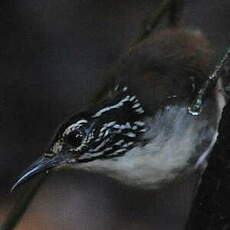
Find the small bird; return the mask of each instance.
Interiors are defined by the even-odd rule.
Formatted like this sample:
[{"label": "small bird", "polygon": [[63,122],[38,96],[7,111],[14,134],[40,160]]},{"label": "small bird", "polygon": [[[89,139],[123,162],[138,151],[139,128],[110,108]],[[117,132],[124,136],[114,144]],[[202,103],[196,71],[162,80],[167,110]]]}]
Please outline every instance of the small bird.
[{"label": "small bird", "polygon": [[191,114],[188,110],[189,105],[197,94],[201,86],[207,79],[211,68],[213,51],[209,47],[209,43],[201,32],[197,30],[177,28],[171,28],[155,32],[146,39],[139,43],[122,56],[115,70],[106,76],[103,86],[92,104],[88,109],[73,116],[66,122],[61,125],[54,137],[48,150],[20,176],[13,188],[38,173],[64,167],[84,170],[101,173],[120,181],[125,184],[146,189],[158,189],[188,175],[195,170],[203,170],[206,164],[206,159],[216,140],[218,133],[218,127],[225,101],[220,91],[221,85],[220,81],[210,89],[205,100],[200,114]]}]

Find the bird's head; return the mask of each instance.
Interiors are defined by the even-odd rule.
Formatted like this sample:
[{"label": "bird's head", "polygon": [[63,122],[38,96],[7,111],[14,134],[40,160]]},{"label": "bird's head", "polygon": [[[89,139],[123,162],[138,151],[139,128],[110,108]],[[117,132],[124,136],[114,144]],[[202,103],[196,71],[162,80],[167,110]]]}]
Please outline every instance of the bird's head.
[{"label": "bird's head", "polygon": [[59,128],[56,135],[51,143],[51,147],[35,162],[27,169],[22,174],[13,187],[13,189],[19,184],[38,173],[49,170],[52,168],[71,167],[71,165],[80,164],[98,159],[102,159],[114,158],[123,155],[126,151],[139,144],[140,137],[146,132],[145,124],[142,120],[144,115],[144,111],[139,101],[135,95],[130,94],[128,87],[116,85],[114,89],[107,94],[100,102],[100,105],[94,106],[95,107],[88,110],[91,112],[84,112],[72,117]]}]

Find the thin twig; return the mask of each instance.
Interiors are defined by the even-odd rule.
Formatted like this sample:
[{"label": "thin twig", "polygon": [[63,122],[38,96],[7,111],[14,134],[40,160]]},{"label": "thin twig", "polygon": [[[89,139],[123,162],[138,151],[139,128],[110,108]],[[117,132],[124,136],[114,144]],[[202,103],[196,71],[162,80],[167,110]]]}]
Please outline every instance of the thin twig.
[{"label": "thin twig", "polygon": [[131,46],[133,46],[135,45],[149,36],[150,34],[158,24],[160,21],[163,15],[169,10],[171,5],[172,5],[173,0],[164,0],[163,2],[157,10],[152,12],[151,13],[146,19],[143,23],[144,24],[140,30],[140,31]]},{"label": "thin twig", "polygon": [[168,21],[170,22],[168,22],[170,26],[174,27],[178,26],[181,21],[182,16],[184,7],[184,0],[173,0],[171,3],[169,14]]},{"label": "thin twig", "polygon": [[144,24],[141,29],[133,43],[132,42],[131,46],[137,45],[136,44],[145,39],[149,36],[159,23],[162,18],[165,14],[165,13],[169,12],[169,25],[172,26],[177,26],[181,19],[182,14],[184,5],[184,0],[164,0],[162,4],[155,10],[144,20],[143,24]]},{"label": "thin twig", "polygon": [[199,115],[202,110],[203,105],[205,97],[206,97],[207,93],[212,86],[213,84],[214,86],[219,78],[220,78],[221,72],[225,66],[225,65],[230,58],[230,44],[229,46],[223,57],[220,62],[215,68],[215,69],[212,74],[210,74],[208,78],[205,82],[201,89],[199,90],[198,94],[195,98],[192,103],[188,108],[189,113],[193,115]]}]

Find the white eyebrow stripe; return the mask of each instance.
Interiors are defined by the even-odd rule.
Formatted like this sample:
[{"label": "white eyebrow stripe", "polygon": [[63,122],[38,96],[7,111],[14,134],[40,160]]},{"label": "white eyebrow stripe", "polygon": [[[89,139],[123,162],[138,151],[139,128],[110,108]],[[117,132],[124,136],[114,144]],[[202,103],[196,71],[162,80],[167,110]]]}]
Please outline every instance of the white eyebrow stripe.
[{"label": "white eyebrow stripe", "polygon": [[130,101],[130,96],[126,96],[125,98],[120,101],[116,104],[111,106],[106,107],[100,110],[95,114],[91,117],[95,118],[101,116],[102,114],[108,111],[119,108],[123,106],[124,102]]},{"label": "white eyebrow stripe", "polygon": [[67,135],[72,131],[79,127],[80,127],[80,125],[88,122],[89,121],[82,119],[84,120],[80,120],[66,128],[63,134],[64,136]]}]

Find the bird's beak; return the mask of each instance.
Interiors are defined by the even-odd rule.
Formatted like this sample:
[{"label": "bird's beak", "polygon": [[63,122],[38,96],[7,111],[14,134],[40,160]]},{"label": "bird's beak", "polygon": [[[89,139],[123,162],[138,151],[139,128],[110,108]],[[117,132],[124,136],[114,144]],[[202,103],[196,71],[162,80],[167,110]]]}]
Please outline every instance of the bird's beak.
[{"label": "bird's beak", "polygon": [[62,159],[57,155],[58,156],[49,157],[43,156],[41,157],[36,161],[21,174],[15,184],[12,186],[11,191],[12,191],[20,184],[21,184],[30,178],[37,174],[48,170],[54,167],[59,165],[62,161]]}]

